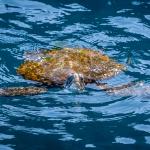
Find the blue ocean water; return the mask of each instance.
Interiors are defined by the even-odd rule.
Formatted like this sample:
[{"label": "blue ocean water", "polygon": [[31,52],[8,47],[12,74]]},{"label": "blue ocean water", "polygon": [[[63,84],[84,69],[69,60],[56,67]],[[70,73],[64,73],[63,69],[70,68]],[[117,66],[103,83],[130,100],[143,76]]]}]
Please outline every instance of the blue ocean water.
[{"label": "blue ocean water", "polygon": [[[127,71],[113,78],[106,81],[111,85],[118,85],[132,81],[143,81],[145,85],[149,86],[150,82],[150,0],[89,0],[85,1],[81,0],[15,0],[0,0],[0,87],[36,85],[36,83],[24,79],[16,73],[16,69],[24,61],[23,54],[27,51],[33,51],[43,47],[49,48],[56,47],[84,47],[102,51],[109,56],[118,62],[127,65]],[[146,150],[150,149],[150,95],[146,95],[144,90],[139,94],[134,94],[129,96],[119,95],[110,95],[96,88],[95,85],[88,85],[84,93],[78,93],[56,88],[51,89],[45,94],[31,96],[9,97],[0,97],[0,150],[82,150],[87,149],[106,150],[111,149]]]}]

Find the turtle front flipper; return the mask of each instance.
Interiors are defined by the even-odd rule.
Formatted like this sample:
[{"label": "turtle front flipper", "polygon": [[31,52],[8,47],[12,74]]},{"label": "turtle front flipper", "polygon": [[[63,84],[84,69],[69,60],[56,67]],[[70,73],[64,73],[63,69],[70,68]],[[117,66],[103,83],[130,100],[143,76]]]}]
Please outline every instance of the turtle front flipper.
[{"label": "turtle front flipper", "polygon": [[28,87],[14,87],[4,88],[0,88],[0,96],[21,96],[30,95],[34,95],[43,93],[47,92],[47,89],[44,87],[36,87],[30,86]]},{"label": "turtle front flipper", "polygon": [[83,75],[78,73],[73,73],[69,74],[65,82],[64,87],[64,88],[68,88],[72,87],[79,90],[84,90],[85,86]]},{"label": "turtle front flipper", "polygon": [[102,83],[96,82],[97,87],[104,91],[105,91],[111,94],[111,93],[114,94],[119,94],[117,95],[125,93],[123,94],[127,95],[131,95],[131,92],[129,92],[131,87],[137,86],[137,85],[142,83],[140,82],[141,83],[137,82],[132,82],[119,86],[114,87],[110,87],[108,84],[104,83]]}]

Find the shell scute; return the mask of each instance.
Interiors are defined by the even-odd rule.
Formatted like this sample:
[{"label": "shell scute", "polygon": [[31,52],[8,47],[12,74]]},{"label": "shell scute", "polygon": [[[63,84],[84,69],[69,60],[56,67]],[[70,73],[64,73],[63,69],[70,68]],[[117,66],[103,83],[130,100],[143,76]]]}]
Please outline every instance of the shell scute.
[{"label": "shell scute", "polygon": [[[64,48],[60,50],[47,50],[33,54],[32,52],[30,57],[30,55],[27,55],[31,58],[30,59],[25,61],[24,63],[20,65],[17,72],[23,76],[26,79],[37,81],[48,84],[49,85],[62,85],[66,79],[69,74],[74,72],[83,74],[85,81],[85,83],[89,83],[93,80],[100,80],[105,79],[109,77],[111,77],[117,74],[122,70],[125,68],[122,64],[117,63],[106,55],[104,55],[100,52],[88,49],[80,48]],[[31,56],[35,55],[34,56],[33,59],[32,61]]]}]

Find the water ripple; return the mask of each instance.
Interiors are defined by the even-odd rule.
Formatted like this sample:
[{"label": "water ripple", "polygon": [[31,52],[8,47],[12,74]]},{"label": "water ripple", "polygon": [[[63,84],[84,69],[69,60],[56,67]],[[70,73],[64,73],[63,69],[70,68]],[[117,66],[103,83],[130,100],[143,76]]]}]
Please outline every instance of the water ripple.
[{"label": "water ripple", "polygon": [[115,141],[116,139],[116,143],[129,144],[135,144],[136,142],[134,139],[130,138],[120,137],[116,137]]},{"label": "water ripple", "polygon": [[0,0],[0,81],[1,87],[16,86],[39,85],[38,83],[30,81],[24,79],[16,73],[16,68],[24,61],[24,52],[29,52],[36,51],[40,48],[67,47],[77,47],[94,49],[110,56],[118,62],[126,65],[128,69],[112,79],[102,81],[107,83],[111,86],[116,86],[134,81],[143,81],[143,86],[134,87],[131,89],[122,90],[121,94],[110,94],[99,89],[93,84],[87,85],[84,92],[79,92],[58,88],[49,88],[47,93],[33,96],[7,97],[1,97],[0,100],[1,107],[0,112],[0,143],[1,141],[0,149],[8,150],[17,149],[46,149],[50,147],[53,149],[62,149],[66,148],[75,150],[78,149],[109,149],[122,148],[122,145],[132,150],[140,145],[140,149],[149,149],[150,139],[149,132],[150,134],[149,118],[150,106],[149,102],[150,94],[150,88],[149,84],[150,78],[149,63],[150,45],[149,47],[150,29],[149,1],[138,1],[110,1],[84,2],[79,0],[75,2],[71,1],[26,0],[22,1],[18,0]]},{"label": "water ripple", "polygon": [[142,23],[142,21],[140,19],[132,17],[125,17],[118,16],[114,17],[111,17],[107,18],[108,22],[108,25],[112,25],[111,26],[123,29],[126,33],[127,32],[134,34],[137,34],[143,36],[147,38],[150,38],[150,30],[148,25]]}]

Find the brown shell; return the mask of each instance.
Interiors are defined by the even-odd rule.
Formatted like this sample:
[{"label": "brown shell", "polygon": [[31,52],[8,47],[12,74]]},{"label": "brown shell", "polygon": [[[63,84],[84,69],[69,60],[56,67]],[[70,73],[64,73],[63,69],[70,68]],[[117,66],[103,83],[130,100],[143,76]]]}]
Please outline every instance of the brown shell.
[{"label": "brown shell", "polygon": [[18,73],[20,74],[26,79],[37,81],[41,82],[48,85],[63,85],[68,75],[72,73],[76,72],[84,75],[85,83],[90,83],[94,80],[100,80],[108,78],[113,76],[117,74],[122,70],[124,69],[124,65],[116,63],[115,61],[111,59],[107,56],[97,51],[92,50],[88,49],[74,48],[64,48],[60,50],[47,50],[39,52],[29,53],[27,54],[28,56],[27,60],[18,68]]}]

